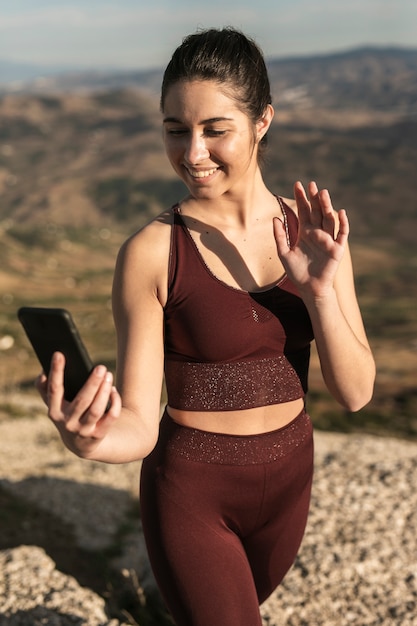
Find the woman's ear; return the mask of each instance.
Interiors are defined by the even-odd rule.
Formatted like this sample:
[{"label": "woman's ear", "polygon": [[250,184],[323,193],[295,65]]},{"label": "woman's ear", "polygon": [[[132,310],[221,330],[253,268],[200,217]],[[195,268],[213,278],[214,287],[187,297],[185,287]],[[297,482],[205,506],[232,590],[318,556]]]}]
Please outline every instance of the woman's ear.
[{"label": "woman's ear", "polygon": [[268,104],[263,115],[256,124],[256,129],[257,141],[260,142],[267,132],[272,122],[274,115],[274,110],[271,104]]}]

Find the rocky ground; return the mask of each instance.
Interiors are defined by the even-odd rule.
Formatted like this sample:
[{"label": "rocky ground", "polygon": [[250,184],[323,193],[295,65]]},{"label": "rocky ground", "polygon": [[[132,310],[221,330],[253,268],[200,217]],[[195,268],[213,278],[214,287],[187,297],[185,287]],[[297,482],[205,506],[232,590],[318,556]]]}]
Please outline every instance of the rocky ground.
[{"label": "rocky ground", "polygon": [[[169,623],[160,606],[143,547],[137,503],[139,464],[111,466],[79,460],[64,449],[37,400],[27,403],[27,417],[13,418],[2,416],[0,424],[0,625],[117,626],[132,624],[143,626],[161,626]],[[310,519],[299,557],[281,587],[261,608],[264,626],[361,626],[380,625],[417,626],[417,444],[388,438],[316,432],[316,471]]]}]

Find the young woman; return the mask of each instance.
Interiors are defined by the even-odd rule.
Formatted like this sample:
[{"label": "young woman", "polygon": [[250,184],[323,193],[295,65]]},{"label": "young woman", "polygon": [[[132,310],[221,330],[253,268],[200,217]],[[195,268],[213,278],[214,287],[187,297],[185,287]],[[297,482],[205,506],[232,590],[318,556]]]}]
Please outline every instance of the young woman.
[{"label": "young woman", "polygon": [[[357,302],[348,247],[348,221],[344,211],[334,212],[329,194],[311,182],[306,192],[299,181],[294,186],[295,201],[274,195],[264,184],[259,163],[273,115],[268,77],[262,55],[253,41],[233,29],[203,31],[187,37],[175,52],[165,72],[161,99],[164,145],[173,168],[187,186],[190,194],[134,235],[122,246],[115,271],[113,303],[118,342],[117,391],[110,373],[100,365],[71,404],[63,400],[64,356],[55,354],[49,381],[42,375],[37,383],[65,445],[81,457],[115,463],[144,459],[141,480],[142,520],[151,562],[162,594],[178,626],[260,626],[259,607],[287,573],[298,551],[307,520],[313,468],[312,426],[305,409],[310,343],[315,339],[325,382],[336,399],[350,411],[356,411],[371,399],[375,370]],[[160,422],[161,386],[165,374],[168,403]],[[109,394],[112,408],[105,412]]]}]

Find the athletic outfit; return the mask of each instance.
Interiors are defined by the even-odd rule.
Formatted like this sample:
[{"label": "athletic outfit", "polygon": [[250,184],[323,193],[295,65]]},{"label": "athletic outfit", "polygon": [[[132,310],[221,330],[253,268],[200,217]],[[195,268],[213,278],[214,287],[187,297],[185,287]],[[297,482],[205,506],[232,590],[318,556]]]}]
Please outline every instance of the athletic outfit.
[{"label": "athletic outfit", "polygon": [[[209,432],[176,424],[165,410],[156,447],[143,462],[141,478],[141,516],[150,559],[161,592],[178,626],[261,626],[259,606],[279,584],[295,559],[307,521],[313,469],[312,423],[304,410],[287,425],[272,432],[245,436]],[[173,210],[168,299],[165,308],[165,375],[169,407],[192,411],[234,411],[286,402],[303,397],[306,391],[312,329],[307,311],[290,280],[285,276],[272,288],[251,293],[226,285],[208,269],[176,206]],[[297,238],[298,222],[295,213],[278,198],[284,215],[288,241],[292,245]]]}]

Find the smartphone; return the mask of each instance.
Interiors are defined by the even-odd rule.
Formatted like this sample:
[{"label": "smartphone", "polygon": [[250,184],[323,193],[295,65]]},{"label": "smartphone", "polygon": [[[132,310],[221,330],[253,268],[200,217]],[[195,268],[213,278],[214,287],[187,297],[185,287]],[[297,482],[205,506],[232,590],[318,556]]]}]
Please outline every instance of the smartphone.
[{"label": "smartphone", "polygon": [[66,400],[70,401],[74,398],[89,376],[94,366],[82,341],[71,315],[66,309],[60,308],[21,307],[17,313],[19,319],[47,377],[50,370],[51,359],[54,352],[58,351],[64,354],[66,361],[64,373],[64,396]]}]

